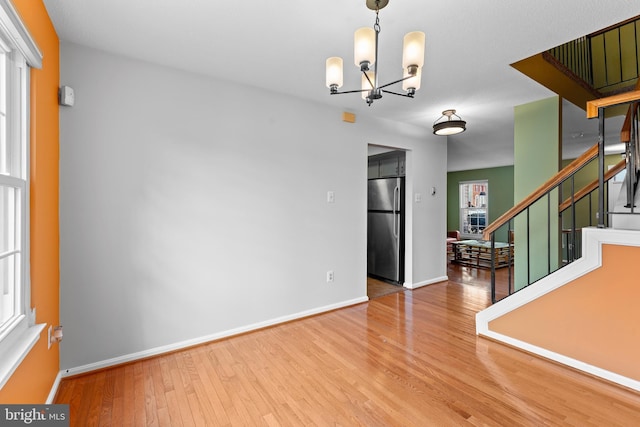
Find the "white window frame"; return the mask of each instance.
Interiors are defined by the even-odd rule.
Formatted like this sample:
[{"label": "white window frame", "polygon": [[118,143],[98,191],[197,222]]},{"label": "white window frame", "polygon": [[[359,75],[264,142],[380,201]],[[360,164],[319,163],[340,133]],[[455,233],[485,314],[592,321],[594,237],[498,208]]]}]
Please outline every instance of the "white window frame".
[{"label": "white window frame", "polygon": [[29,67],[38,68],[42,67],[42,55],[20,19],[10,0],[0,0],[0,43],[4,50],[8,50],[7,89],[1,96],[7,96],[7,137],[12,139],[19,138],[20,156],[19,176],[11,176],[0,173],[0,184],[5,187],[12,187],[19,191],[20,214],[18,219],[21,244],[18,249],[20,256],[18,271],[20,277],[14,293],[16,312],[9,322],[3,325],[0,331],[0,388],[2,388],[40,337],[44,324],[36,324],[35,309],[31,307],[30,277],[29,222],[30,213],[29,198],[30,183],[29,179],[30,111],[29,101],[30,75]]},{"label": "white window frame", "polygon": [[[461,237],[464,239],[481,239],[483,230],[489,225],[489,208],[488,204],[489,184],[488,180],[475,180],[471,181],[459,181],[459,216]],[[462,187],[467,188],[474,185],[483,187],[485,192],[482,202],[475,200],[469,200],[467,189],[465,195]],[[476,229],[472,225],[466,222],[472,217],[477,218]],[[483,219],[483,224],[480,226],[480,219]]]}]

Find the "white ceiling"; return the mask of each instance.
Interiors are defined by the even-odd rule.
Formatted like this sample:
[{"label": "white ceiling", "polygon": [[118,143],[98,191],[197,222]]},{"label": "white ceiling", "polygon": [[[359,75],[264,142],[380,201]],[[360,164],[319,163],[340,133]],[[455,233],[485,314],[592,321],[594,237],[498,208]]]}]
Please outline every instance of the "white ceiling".
[{"label": "white ceiling", "polygon": [[[118,54],[228,80],[232,84],[246,84],[292,95],[361,115],[383,116],[396,121],[429,128],[445,109],[455,108],[467,123],[467,132],[448,139],[449,171],[513,164],[513,106],[554,95],[508,65],[565,42],[640,14],[640,2],[633,0],[604,1],[600,0],[470,0],[444,1],[392,0],[380,13],[379,77],[382,83],[400,79],[402,38],[406,32],[420,30],[426,33],[426,55],[421,88],[413,99],[387,95],[369,108],[357,94],[330,96],[324,82],[325,59],[331,56],[342,56],[345,64],[344,90],[359,88],[359,70],[353,65],[353,33],[359,26],[373,26],[376,14],[365,7],[365,0],[326,0],[319,2],[292,0],[264,1],[156,0],[44,0],[60,39]],[[592,146],[595,122],[585,123],[583,111],[571,109],[565,113],[564,132],[569,142]]]}]

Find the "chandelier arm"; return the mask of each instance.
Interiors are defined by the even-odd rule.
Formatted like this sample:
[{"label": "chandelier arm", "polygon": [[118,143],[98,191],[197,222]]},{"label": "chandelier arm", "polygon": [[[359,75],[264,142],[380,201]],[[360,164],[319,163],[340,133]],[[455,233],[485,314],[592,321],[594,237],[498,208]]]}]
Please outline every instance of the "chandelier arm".
[{"label": "chandelier arm", "polygon": [[[362,70],[364,71],[362,71],[370,85],[372,89],[375,89],[376,86],[375,85],[370,78],[366,71]],[[376,77],[377,79],[377,74],[374,70],[374,81]],[[364,89],[361,91],[365,91]]]},{"label": "chandelier arm", "polygon": [[391,91],[386,90],[382,90],[382,92],[395,95],[400,96],[411,98],[414,98],[413,94],[409,94],[399,93]]},{"label": "chandelier arm", "polygon": [[366,90],[358,90],[340,91],[332,92],[329,94],[333,95],[338,94],[342,94],[357,93],[368,92],[368,90],[364,89]]},{"label": "chandelier arm", "polygon": [[411,75],[406,77],[405,77],[401,79],[388,83],[379,87],[381,89],[392,85],[414,77],[416,76]]}]

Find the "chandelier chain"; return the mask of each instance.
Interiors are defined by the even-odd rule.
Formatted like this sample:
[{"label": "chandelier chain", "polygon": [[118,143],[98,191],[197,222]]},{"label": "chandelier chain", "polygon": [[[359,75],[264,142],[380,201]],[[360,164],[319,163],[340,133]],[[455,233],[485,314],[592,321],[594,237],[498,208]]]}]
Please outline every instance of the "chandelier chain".
[{"label": "chandelier chain", "polygon": [[[376,11],[376,19],[373,29],[374,27],[374,29],[376,33],[380,33],[379,14],[379,8],[377,8]],[[376,5],[380,4],[378,3],[380,2],[376,1]]]}]

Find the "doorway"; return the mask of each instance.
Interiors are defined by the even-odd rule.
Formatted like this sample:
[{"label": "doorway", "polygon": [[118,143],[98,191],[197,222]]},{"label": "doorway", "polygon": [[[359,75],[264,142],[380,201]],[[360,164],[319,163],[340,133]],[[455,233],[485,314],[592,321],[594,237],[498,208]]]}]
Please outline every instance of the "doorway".
[{"label": "doorway", "polygon": [[371,298],[403,290],[405,278],[405,222],[406,215],[405,188],[406,151],[380,147],[369,146],[367,192],[367,295]]}]

